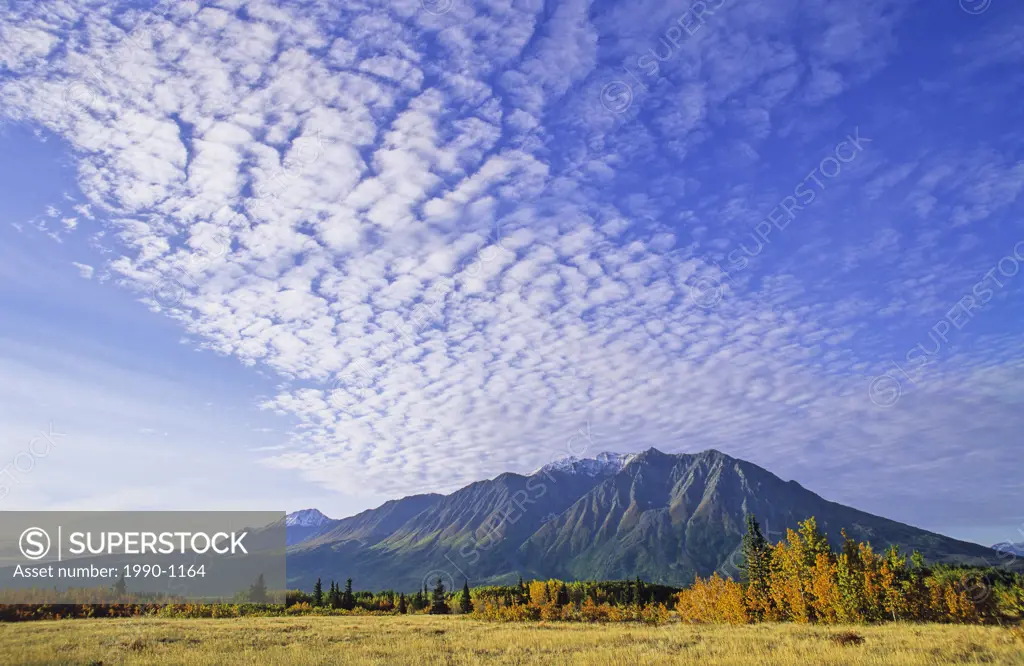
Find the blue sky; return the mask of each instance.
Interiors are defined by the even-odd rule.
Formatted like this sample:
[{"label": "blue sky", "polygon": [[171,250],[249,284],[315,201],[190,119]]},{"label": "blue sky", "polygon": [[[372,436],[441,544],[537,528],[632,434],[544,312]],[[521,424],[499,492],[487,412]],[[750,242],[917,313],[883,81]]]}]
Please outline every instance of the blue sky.
[{"label": "blue sky", "polygon": [[2,508],[318,508],[340,517],[403,494],[448,490],[507,470],[525,472],[570,453],[721,450],[764,466],[835,501],[982,543],[1022,538],[1022,348],[1024,8],[1006,0],[917,1],[497,2],[224,2],[179,3],[13,2],[0,10],[0,455]]}]

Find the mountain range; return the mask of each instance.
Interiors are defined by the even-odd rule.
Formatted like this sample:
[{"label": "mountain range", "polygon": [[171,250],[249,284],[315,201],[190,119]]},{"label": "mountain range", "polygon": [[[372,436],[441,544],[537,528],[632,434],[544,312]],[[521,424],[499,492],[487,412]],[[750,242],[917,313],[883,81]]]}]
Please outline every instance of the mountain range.
[{"label": "mountain range", "polygon": [[829,501],[791,481],[785,481],[759,466],[712,450],[694,454],[667,454],[653,448],[635,455],[602,454],[593,459],[568,458],[546,465],[529,475],[508,473],[470,484],[448,495],[428,494],[403,497],[345,519],[332,520],[314,509],[288,514],[288,585],[309,589],[316,580],[353,578],[359,589],[417,590],[440,575],[450,585],[468,579],[472,585],[510,583],[522,578],[621,579],[638,576],[652,582],[683,586],[715,571],[735,576],[746,513],[755,513],[768,539],[775,542],[799,522],[813,515],[834,546],[840,545],[840,530],[879,549],[897,543],[904,551],[919,550],[929,562],[999,564],[995,550],[916,528]]}]

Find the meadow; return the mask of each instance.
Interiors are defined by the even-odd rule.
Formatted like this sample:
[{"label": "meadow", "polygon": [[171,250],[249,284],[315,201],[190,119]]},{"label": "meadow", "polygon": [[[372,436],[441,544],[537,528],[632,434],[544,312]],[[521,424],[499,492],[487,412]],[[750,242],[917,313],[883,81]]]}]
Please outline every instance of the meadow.
[{"label": "meadow", "polygon": [[634,624],[526,623],[494,623],[463,616],[412,615],[384,617],[250,617],[222,619],[105,618],[0,624],[0,661],[6,664],[66,664],[102,666],[117,664],[172,664],[180,666],[234,664],[492,664],[589,666],[667,664],[810,664],[906,666],[932,664],[981,664],[1024,665],[1024,635],[1018,630],[995,626],[887,623],[883,625],[831,626],[766,623],[746,625],[693,625],[675,621],[659,627]]}]

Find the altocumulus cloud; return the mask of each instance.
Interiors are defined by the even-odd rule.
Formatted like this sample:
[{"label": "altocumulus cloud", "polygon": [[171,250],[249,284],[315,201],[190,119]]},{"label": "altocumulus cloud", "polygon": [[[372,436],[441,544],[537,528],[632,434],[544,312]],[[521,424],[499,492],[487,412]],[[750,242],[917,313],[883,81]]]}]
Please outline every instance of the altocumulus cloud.
[{"label": "altocumulus cloud", "polygon": [[[355,3],[181,2],[146,11],[93,2],[15,3],[2,10],[0,102],[8,118],[37,124],[68,142],[88,207],[76,227],[102,227],[119,249],[104,268],[156,310],[174,318],[203,346],[279,374],[281,391],[262,405],[296,421],[287,446],[266,460],[333,488],[403,492],[451,487],[508,469],[526,471],[564,454],[573,435],[585,427],[599,449],[724,450],[830,487],[836,499],[885,494],[905,474],[963,493],[962,514],[1011,496],[999,483],[979,488],[989,469],[1021,469],[1021,452],[1002,443],[1022,426],[1024,396],[1002,389],[1020,366],[1021,350],[1005,330],[967,331],[970,351],[936,360],[934,371],[893,409],[881,410],[867,398],[867,382],[901,346],[914,317],[954,305],[960,289],[1004,247],[961,244],[961,237],[1004,225],[1024,182],[1011,142],[973,149],[948,143],[924,156],[917,149],[933,137],[891,129],[885,109],[850,119],[837,112],[837,98],[864,90],[897,52],[895,27],[912,5],[885,2],[726,4],[690,39],[680,41],[630,109],[608,112],[600,92],[650,49],[683,9],[651,2],[594,5],[576,0],[544,8],[518,3]],[[726,255],[856,127],[874,143],[737,275],[727,275]],[[693,297],[695,284],[722,289],[712,304]],[[964,462],[964,439],[975,447]]]}]

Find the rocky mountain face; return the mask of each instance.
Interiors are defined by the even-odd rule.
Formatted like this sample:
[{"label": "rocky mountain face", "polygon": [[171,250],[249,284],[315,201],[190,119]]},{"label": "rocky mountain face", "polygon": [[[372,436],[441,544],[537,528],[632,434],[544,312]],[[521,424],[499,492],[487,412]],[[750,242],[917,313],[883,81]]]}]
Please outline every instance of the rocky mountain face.
[{"label": "rocky mountain face", "polygon": [[996,551],[906,525],[825,500],[793,481],[786,482],[761,467],[711,450],[695,454],[667,454],[651,449],[636,455],[603,454],[594,459],[568,459],[547,465],[528,476],[509,473],[465,487],[449,495],[421,495],[395,500],[347,519],[331,521],[294,542],[289,531],[288,576],[291,586],[309,588],[318,576],[327,579],[353,578],[360,589],[414,590],[439,576],[459,586],[464,578],[475,584],[514,582],[519,576],[573,579],[619,579],[640,576],[649,581],[682,586],[715,571],[735,576],[746,513],[756,514],[768,539],[776,541],[799,522],[813,515],[837,547],[843,527],[852,538],[869,541],[879,550],[895,543],[905,550],[919,550],[929,561],[1000,564]]},{"label": "rocky mountain face", "polygon": [[295,544],[313,537],[334,521],[316,509],[305,509],[287,515],[285,519],[287,545]]}]

